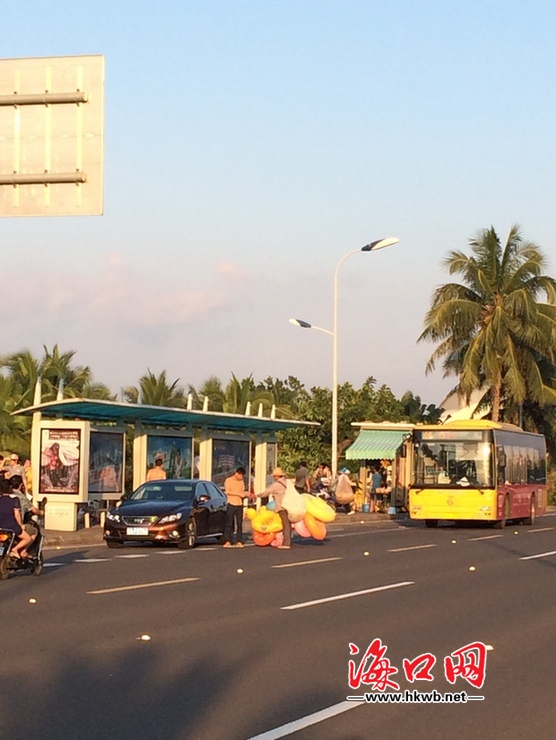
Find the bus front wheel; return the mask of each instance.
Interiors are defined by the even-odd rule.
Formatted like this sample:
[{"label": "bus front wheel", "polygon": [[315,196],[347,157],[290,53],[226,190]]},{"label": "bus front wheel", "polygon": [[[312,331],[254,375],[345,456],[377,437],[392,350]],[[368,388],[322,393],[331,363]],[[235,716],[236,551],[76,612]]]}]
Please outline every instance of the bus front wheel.
[{"label": "bus front wheel", "polygon": [[426,527],[431,528],[436,528],[438,525],[438,520],[436,519],[426,519],[425,521]]},{"label": "bus front wheel", "polygon": [[530,511],[529,516],[524,519],[524,525],[534,525],[536,518],[536,500],[533,494],[530,501]]}]

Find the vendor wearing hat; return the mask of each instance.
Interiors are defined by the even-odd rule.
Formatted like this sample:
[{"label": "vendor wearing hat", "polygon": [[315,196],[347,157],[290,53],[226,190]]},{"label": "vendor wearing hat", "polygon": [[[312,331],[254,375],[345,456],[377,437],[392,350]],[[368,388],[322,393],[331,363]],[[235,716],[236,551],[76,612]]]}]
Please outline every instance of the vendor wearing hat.
[{"label": "vendor wearing hat", "polygon": [[273,482],[265,491],[255,495],[260,498],[267,498],[272,495],[274,499],[275,507],[275,512],[279,514],[283,528],[283,544],[279,546],[279,549],[290,549],[291,545],[291,524],[287,513],[282,504],[286,490],[287,482],[284,472],[280,467],[275,467],[272,472]]}]

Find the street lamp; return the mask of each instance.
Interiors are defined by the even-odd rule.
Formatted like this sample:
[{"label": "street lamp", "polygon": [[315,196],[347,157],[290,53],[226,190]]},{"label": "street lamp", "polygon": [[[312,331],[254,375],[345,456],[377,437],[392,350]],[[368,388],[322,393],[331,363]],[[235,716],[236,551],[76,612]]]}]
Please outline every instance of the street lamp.
[{"label": "street lamp", "polygon": [[353,250],[342,257],[336,267],[334,275],[333,327],[333,331],[326,330],[299,319],[290,319],[290,323],[300,327],[318,330],[333,336],[333,368],[332,391],[332,427],[331,431],[332,439],[332,457],[331,464],[333,477],[337,477],[338,459],[338,277],[339,269],[345,260],[356,253],[376,251],[394,245],[399,242],[398,238],[390,237],[372,242],[359,249]]}]

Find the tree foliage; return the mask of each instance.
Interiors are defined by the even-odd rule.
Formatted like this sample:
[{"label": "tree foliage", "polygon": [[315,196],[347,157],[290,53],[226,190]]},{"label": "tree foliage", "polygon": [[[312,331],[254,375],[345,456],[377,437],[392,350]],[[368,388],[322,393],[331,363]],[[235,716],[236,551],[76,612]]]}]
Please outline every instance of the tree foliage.
[{"label": "tree foliage", "polygon": [[[556,390],[549,380],[556,358],[556,281],[543,273],[546,267],[546,258],[538,246],[523,239],[518,227],[513,226],[503,247],[493,227],[486,229],[470,242],[471,256],[459,251],[450,251],[444,263],[450,274],[459,276],[462,282],[444,284],[434,292],[430,309],[425,318],[425,328],[418,340],[439,342],[427,365],[427,373],[433,369],[437,361],[443,359],[444,376],[454,375],[458,376],[457,393],[468,401],[473,391],[482,390],[491,410],[492,420],[499,420],[501,409],[523,404],[527,400],[542,405],[556,403]],[[544,295],[546,303],[539,301]]]}]

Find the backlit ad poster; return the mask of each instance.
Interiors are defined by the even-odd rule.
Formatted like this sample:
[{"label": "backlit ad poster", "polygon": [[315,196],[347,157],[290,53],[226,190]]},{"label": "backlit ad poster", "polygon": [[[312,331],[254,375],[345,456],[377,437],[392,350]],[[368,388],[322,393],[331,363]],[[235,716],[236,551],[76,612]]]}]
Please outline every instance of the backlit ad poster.
[{"label": "backlit ad poster", "polygon": [[88,489],[90,493],[123,493],[124,434],[116,432],[106,432],[92,431],[90,435],[89,476]]},{"label": "backlit ad poster", "polygon": [[80,456],[81,434],[80,429],[41,429],[41,457],[39,490],[41,494],[55,493],[76,495],[79,491]]},{"label": "backlit ad poster", "polygon": [[[166,474],[167,479],[191,478],[192,444],[192,437],[177,437],[161,435],[149,435],[147,439],[147,476],[149,470],[153,470],[158,467],[162,468]],[[160,460],[162,464],[160,467]]]},{"label": "backlit ad poster", "polygon": [[212,473],[211,480],[223,489],[225,479],[234,473],[237,467],[243,467],[246,472],[246,481],[249,481],[250,469],[250,440],[237,440],[213,439],[212,456]]}]

